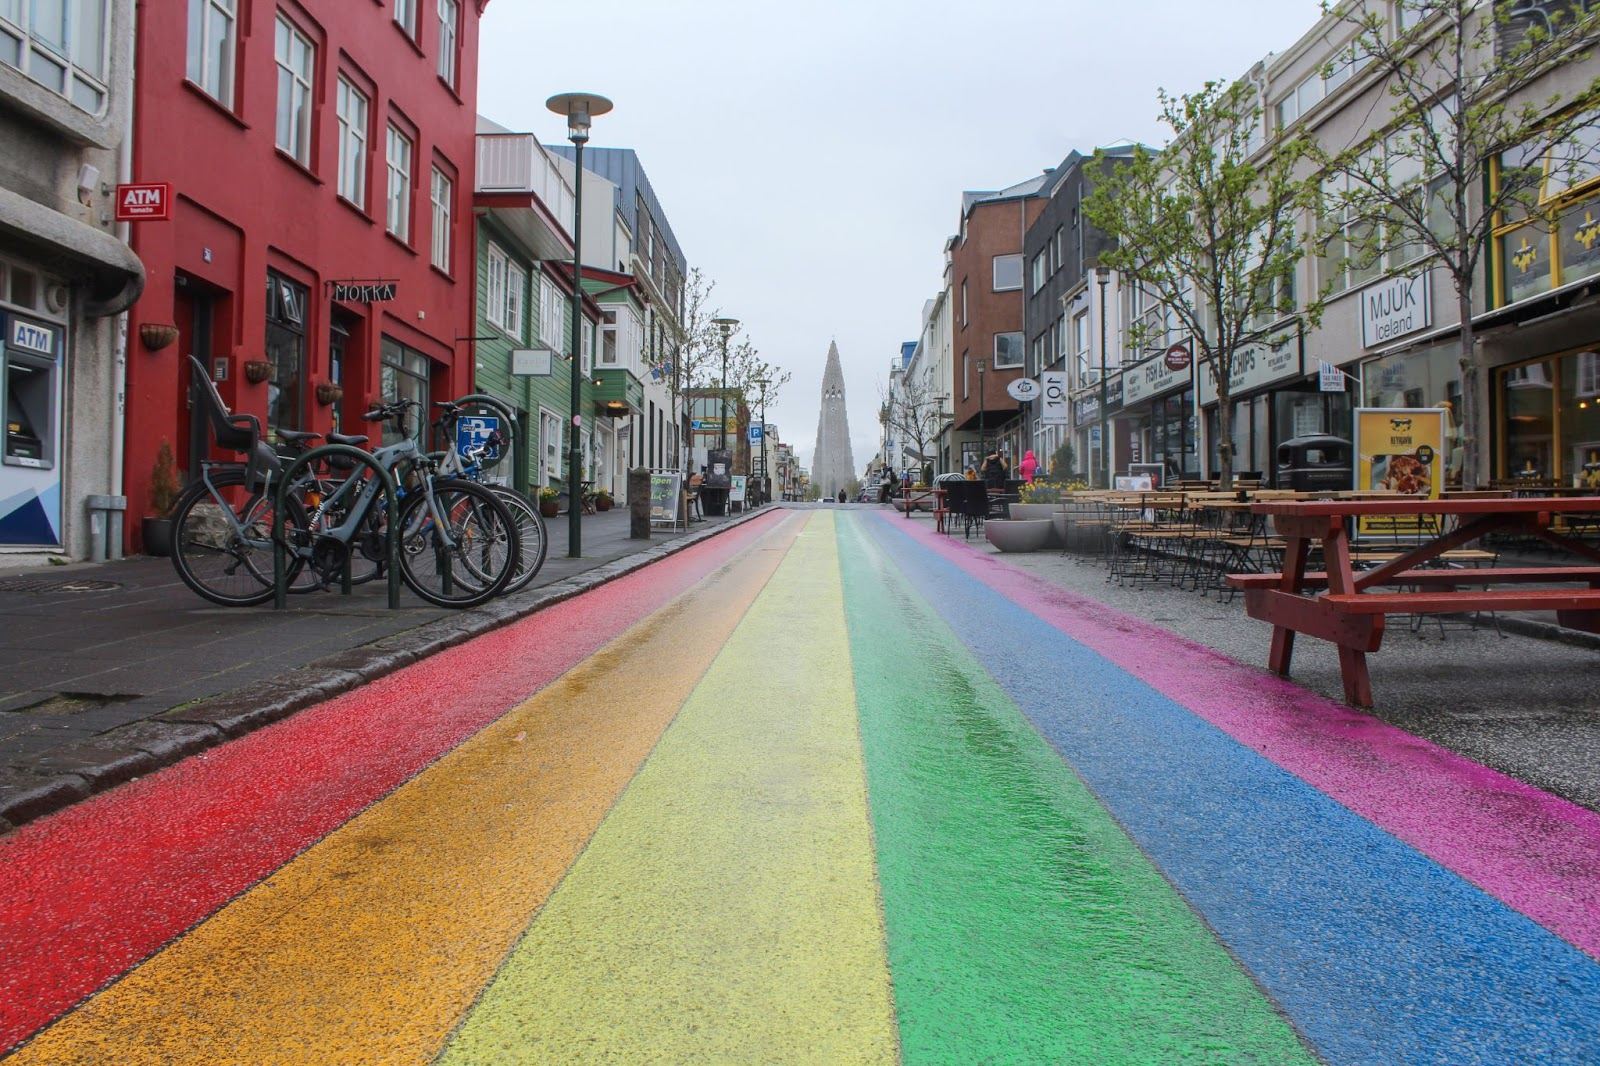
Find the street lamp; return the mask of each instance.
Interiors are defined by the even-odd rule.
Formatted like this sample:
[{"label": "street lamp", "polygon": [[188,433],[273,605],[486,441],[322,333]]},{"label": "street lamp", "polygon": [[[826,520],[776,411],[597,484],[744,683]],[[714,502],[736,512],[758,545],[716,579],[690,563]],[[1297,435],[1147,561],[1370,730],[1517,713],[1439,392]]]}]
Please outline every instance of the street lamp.
[{"label": "street lamp", "polygon": [[569,558],[581,558],[581,479],[582,471],[581,426],[581,380],[579,374],[582,340],[582,304],[581,263],[584,148],[588,140],[592,117],[608,113],[614,107],[610,99],[591,93],[565,93],[547,99],[547,109],[568,119],[568,138],[575,147],[575,181],[573,235],[573,291],[571,301],[572,339],[570,386],[571,429],[568,470],[569,508]]},{"label": "street lamp", "polygon": [[988,455],[986,437],[986,399],[984,391],[984,377],[987,366],[987,359],[981,357],[977,362],[977,367],[979,379],[980,405],[980,425],[979,429],[980,441],[980,465]]},{"label": "street lamp", "polygon": [[[761,454],[759,490],[759,499],[761,503],[768,502],[768,492],[766,487],[768,480],[768,463],[767,452],[768,446],[765,415],[766,392],[770,383],[770,378],[761,377],[752,382],[759,388],[759,414],[761,429]],[[754,477],[754,458],[752,454],[752,477]]]},{"label": "street lamp", "polygon": [[720,412],[719,450],[726,450],[727,446],[726,432],[727,428],[726,407],[727,403],[728,343],[730,336],[739,324],[739,320],[729,317],[721,317],[712,319],[720,334],[722,363]]},{"label": "street lamp", "polygon": [[1107,335],[1106,294],[1111,270],[1106,266],[1097,264],[1094,269],[1099,292],[1100,330],[1100,382],[1099,417],[1100,473],[1099,488],[1110,488],[1109,445],[1107,423],[1108,388],[1107,375]]}]

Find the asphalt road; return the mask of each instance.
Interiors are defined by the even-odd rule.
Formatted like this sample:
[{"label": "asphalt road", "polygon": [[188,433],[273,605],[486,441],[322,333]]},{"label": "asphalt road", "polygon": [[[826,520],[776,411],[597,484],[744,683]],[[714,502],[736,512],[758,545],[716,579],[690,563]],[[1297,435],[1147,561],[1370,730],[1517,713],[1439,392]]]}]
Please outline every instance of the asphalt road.
[{"label": "asphalt road", "polygon": [[585,1062],[1593,1062],[1600,1058],[1600,815],[1203,646],[878,511],[811,507],[776,511],[616,581],[0,839],[0,1043],[18,1063]]}]

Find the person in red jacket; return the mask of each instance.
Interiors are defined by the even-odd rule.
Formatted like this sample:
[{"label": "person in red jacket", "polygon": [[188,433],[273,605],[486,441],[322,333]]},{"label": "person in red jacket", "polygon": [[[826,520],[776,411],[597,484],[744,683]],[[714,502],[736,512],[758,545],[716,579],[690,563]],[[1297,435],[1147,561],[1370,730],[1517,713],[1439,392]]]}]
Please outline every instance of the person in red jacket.
[{"label": "person in red jacket", "polygon": [[1019,469],[1022,479],[1029,484],[1033,482],[1039,465],[1034,453],[1031,449],[1026,451],[1024,456],[1019,465]]}]

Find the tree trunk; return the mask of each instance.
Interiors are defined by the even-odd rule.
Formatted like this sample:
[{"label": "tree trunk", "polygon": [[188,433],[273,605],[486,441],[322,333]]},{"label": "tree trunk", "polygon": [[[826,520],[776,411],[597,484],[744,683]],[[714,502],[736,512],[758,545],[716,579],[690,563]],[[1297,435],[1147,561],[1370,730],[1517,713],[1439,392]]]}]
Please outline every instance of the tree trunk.
[{"label": "tree trunk", "polygon": [[1219,488],[1223,491],[1231,491],[1233,479],[1232,428],[1233,416],[1231,398],[1227,381],[1220,376],[1216,375],[1218,398],[1218,424]]},{"label": "tree trunk", "polygon": [[1479,395],[1480,369],[1475,348],[1475,338],[1472,321],[1472,305],[1470,288],[1458,286],[1458,307],[1460,318],[1460,360],[1463,411],[1459,415],[1459,430],[1462,436],[1463,453],[1462,488],[1472,490],[1479,485],[1481,427]]}]

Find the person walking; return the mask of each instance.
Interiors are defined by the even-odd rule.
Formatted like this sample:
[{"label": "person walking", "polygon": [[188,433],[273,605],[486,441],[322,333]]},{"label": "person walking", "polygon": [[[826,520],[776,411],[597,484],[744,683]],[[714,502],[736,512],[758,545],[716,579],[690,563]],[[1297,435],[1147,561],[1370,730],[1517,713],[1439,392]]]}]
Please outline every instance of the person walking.
[{"label": "person walking", "polygon": [[1030,448],[1025,454],[1019,465],[1020,475],[1025,482],[1030,484],[1034,482],[1039,463],[1034,453]]}]

